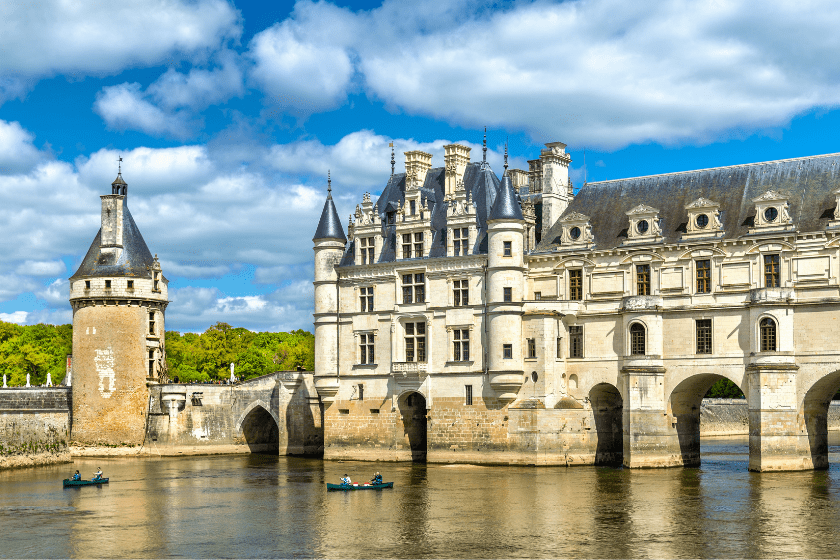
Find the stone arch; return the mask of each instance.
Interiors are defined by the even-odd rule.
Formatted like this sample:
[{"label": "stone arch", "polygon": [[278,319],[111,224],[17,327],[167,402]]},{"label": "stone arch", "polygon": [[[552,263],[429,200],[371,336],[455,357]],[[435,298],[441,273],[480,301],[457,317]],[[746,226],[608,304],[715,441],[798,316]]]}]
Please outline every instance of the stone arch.
[{"label": "stone arch", "polygon": [[601,382],[596,384],[590,389],[588,398],[592,410],[595,432],[595,465],[620,465],[623,461],[623,399],[619,390],[614,384]]},{"label": "stone arch", "polygon": [[427,398],[418,390],[408,390],[402,392],[397,399],[397,404],[403,431],[403,437],[410,450],[412,462],[425,462],[427,454]]},{"label": "stone arch", "polygon": [[728,379],[734,383],[747,395],[748,393],[741,380],[731,378],[722,373],[700,373],[688,376],[674,386],[667,398],[668,408],[671,419],[671,425],[675,430],[681,453],[683,465],[691,467],[700,465],[700,416],[702,399],[714,383],[721,379]]},{"label": "stone arch", "polygon": [[237,434],[244,439],[252,453],[266,453],[279,454],[280,438],[280,423],[276,415],[271,411],[271,407],[262,400],[257,400],[249,404],[237,420],[236,426]]},{"label": "stone arch", "polygon": [[828,450],[828,435],[827,420],[830,403],[833,397],[840,388],[840,369],[818,379],[805,393],[800,406],[800,417],[807,433],[810,454],[814,469],[829,469]]}]

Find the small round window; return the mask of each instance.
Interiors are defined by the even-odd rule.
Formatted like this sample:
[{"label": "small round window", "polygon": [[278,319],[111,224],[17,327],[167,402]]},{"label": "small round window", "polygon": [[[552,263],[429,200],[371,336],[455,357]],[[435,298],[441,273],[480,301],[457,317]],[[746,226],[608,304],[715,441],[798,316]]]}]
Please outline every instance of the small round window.
[{"label": "small round window", "polygon": [[638,233],[643,234],[647,232],[649,228],[649,224],[648,224],[647,220],[639,220],[641,221],[637,222],[636,228],[638,232]]},{"label": "small round window", "polygon": [[581,232],[580,228],[576,226],[572,227],[569,231],[569,235],[572,240],[576,240],[580,238]]},{"label": "small round window", "polygon": [[707,215],[705,214],[701,214],[696,217],[696,218],[695,222],[698,228],[702,229],[706,227],[709,223],[709,219]]},{"label": "small round window", "polygon": [[767,222],[771,222],[775,221],[778,215],[778,210],[774,207],[767,207],[764,212],[764,217]]}]

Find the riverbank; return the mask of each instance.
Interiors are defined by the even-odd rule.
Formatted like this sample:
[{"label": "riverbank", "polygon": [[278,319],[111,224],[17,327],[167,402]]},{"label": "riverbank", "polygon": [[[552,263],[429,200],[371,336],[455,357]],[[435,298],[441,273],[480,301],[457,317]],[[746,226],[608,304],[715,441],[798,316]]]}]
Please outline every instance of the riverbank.
[{"label": "riverbank", "polygon": [[157,456],[165,457],[182,456],[225,455],[248,454],[252,452],[247,445],[216,445],[199,446],[158,447],[155,443],[151,446],[103,446],[89,445],[72,442],[69,449],[72,458],[95,457],[121,457],[140,456],[144,457]]}]

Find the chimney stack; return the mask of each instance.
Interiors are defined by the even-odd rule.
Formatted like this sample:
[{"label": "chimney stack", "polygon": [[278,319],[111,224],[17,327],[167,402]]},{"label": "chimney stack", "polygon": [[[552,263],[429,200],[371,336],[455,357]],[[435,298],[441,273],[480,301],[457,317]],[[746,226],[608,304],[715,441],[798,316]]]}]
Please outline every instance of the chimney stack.
[{"label": "chimney stack", "polygon": [[406,188],[418,188],[424,185],[427,172],[431,169],[431,165],[432,155],[428,153],[420,151],[410,151],[405,153],[406,169]]},{"label": "chimney stack", "polygon": [[470,154],[471,148],[462,145],[454,144],[444,146],[445,174],[445,195],[447,199],[453,197],[459,182],[463,180],[466,168],[470,161]]}]

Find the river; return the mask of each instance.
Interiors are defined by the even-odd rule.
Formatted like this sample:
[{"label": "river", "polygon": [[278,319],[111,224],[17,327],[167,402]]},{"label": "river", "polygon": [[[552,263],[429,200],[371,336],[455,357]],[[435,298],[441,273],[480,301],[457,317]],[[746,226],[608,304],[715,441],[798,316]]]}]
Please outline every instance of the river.
[{"label": "river", "polygon": [[[828,472],[748,473],[746,437],[702,440],[702,467],[695,469],[628,470],[598,467],[501,467],[345,462],[253,455],[135,459],[77,459],[73,464],[0,472],[0,556],[25,558],[268,557],[410,558],[431,557],[489,558],[526,557],[679,558],[838,557],[840,549],[840,447],[833,441]],[[358,480],[368,479],[376,468],[396,484],[394,490],[326,493],[324,481],[336,482],[345,473]],[[104,486],[62,489],[60,480],[77,468],[87,477],[100,465],[112,482]]]}]

